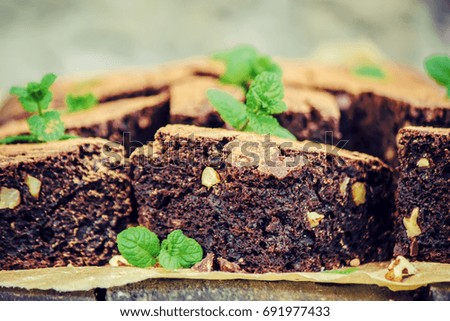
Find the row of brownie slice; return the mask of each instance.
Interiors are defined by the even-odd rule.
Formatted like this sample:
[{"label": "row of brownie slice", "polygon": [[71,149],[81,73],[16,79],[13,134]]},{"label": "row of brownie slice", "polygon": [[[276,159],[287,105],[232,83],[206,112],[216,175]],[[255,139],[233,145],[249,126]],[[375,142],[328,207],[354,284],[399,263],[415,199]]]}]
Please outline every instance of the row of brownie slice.
[{"label": "row of brownie slice", "polygon": [[[52,143],[58,145],[76,145],[69,157],[57,151],[34,167],[34,158],[26,156],[27,145],[19,146],[17,156],[9,151],[13,146],[4,147],[1,152],[2,170],[0,186],[8,189],[6,195],[14,195],[18,191],[21,200],[17,207],[0,209],[4,212],[2,226],[10,227],[2,231],[1,238],[7,241],[0,250],[7,258],[1,269],[12,269],[50,266],[103,264],[114,251],[115,233],[124,228],[126,220],[113,219],[128,216],[131,210],[130,200],[136,198],[140,223],[154,229],[161,235],[174,228],[180,228],[200,240],[204,248],[241,265],[247,272],[317,270],[342,266],[355,259],[364,262],[388,259],[392,254],[392,224],[396,225],[397,244],[395,251],[425,260],[448,262],[448,209],[446,201],[439,210],[444,221],[440,233],[423,228],[420,235],[410,237],[406,234],[404,219],[411,219],[411,210],[399,211],[396,221],[392,222],[393,196],[392,172],[382,162],[368,156],[354,158],[345,152],[346,166],[334,160],[343,157],[327,153],[305,153],[318,158],[311,168],[297,169],[280,178],[269,171],[261,175],[260,166],[241,172],[225,162],[223,166],[231,172],[217,172],[220,177],[224,176],[231,181],[204,191],[198,175],[207,163],[194,157],[196,168],[182,167],[167,160],[168,167],[175,166],[172,170],[157,172],[150,176],[139,170],[135,163],[137,156],[132,158],[134,193],[127,192],[131,181],[126,179],[99,192],[96,183],[75,178],[76,186],[70,194],[41,190],[54,201],[38,205],[35,196],[30,197],[30,176],[43,183],[50,171],[49,163],[69,160],[97,158],[106,161],[121,153],[110,153],[110,143],[87,140],[80,145],[75,141]],[[220,84],[217,79],[221,66],[209,61],[194,60],[188,63],[154,72],[138,72],[142,77],[127,77],[128,72],[116,78],[107,77],[60,84],[66,87],[54,96],[61,102],[65,92],[73,92],[73,87],[88,88],[105,102],[91,111],[63,116],[70,132],[84,136],[98,136],[120,142],[124,133],[130,132],[132,140],[144,142],[151,139],[156,129],[170,121],[216,127],[224,126],[206,100],[205,90],[212,87],[224,89],[243,100],[243,95],[237,88]],[[289,111],[280,117],[280,122],[300,138],[310,137],[320,141],[330,126],[335,133],[345,133],[343,124],[360,129],[358,139],[373,127],[387,136],[396,134],[391,118],[377,126],[380,115],[391,115],[400,101],[399,113],[394,116],[397,127],[410,121],[397,121],[407,113],[418,116],[412,123],[447,124],[448,110],[437,89],[411,74],[401,78],[423,89],[402,100],[397,91],[384,88],[388,84],[367,84],[362,80],[347,83],[345,92],[328,84],[316,69],[300,63],[286,62],[292,65],[285,70],[286,96]],[[204,143],[218,135],[226,136],[230,133],[218,130],[188,142],[192,150],[201,149],[207,154],[210,149],[221,150],[229,141],[223,137],[216,143]],[[156,139],[160,146],[179,140],[179,136],[187,130],[204,133],[203,129],[173,126],[161,130]],[[125,196],[108,205],[113,210],[104,215],[104,220],[112,224],[98,228],[101,199],[117,193]],[[270,196],[269,190],[279,192],[289,185],[291,194],[272,198],[283,203],[274,210],[262,200],[264,195]],[[15,133],[26,123],[11,120],[0,129],[2,135]],[[80,207],[69,208],[76,198],[99,205],[89,212]],[[445,178],[439,181],[440,186],[448,187],[448,166],[440,166],[435,171]],[[249,199],[248,204],[235,212],[227,212],[243,195]],[[100,167],[87,165],[82,162],[72,165],[73,171],[90,169],[95,173]],[[427,208],[422,205],[418,220],[422,226],[429,216]],[[353,190],[365,190],[364,204],[354,200]],[[430,252],[419,249],[433,243],[433,236],[443,241]],[[13,161],[21,153],[32,162],[20,166]],[[57,222],[61,217],[83,217],[82,221]],[[312,228],[308,214],[312,212],[320,223]],[[75,231],[71,235],[51,230],[54,226],[62,226],[65,231]],[[11,111],[18,109],[11,99],[5,109]],[[38,217],[33,218],[30,210],[39,205]],[[441,192],[435,201],[440,202],[449,195]],[[211,212],[200,210],[205,202],[212,208]],[[34,226],[30,231],[21,230],[27,222]],[[181,141],[174,150],[184,155]],[[84,152],[91,144],[96,156]],[[147,79],[137,87],[132,81],[143,78]],[[173,175],[173,183],[156,181],[158,177],[171,180]],[[348,208],[339,203],[345,193]],[[97,235],[103,242],[92,235],[103,229],[106,234]],[[248,180],[239,181],[241,173],[248,174]],[[141,185],[142,176],[153,179]],[[113,173],[120,170],[115,166],[107,169]],[[296,185],[292,174],[304,184]],[[234,194],[225,190],[232,183]],[[185,210],[198,204],[200,209]],[[152,157],[144,165],[158,160]],[[359,115],[364,108],[367,118]],[[87,247],[77,246],[92,241]],[[47,167],[45,175],[38,171]],[[22,222],[18,230],[15,220]],[[243,214],[260,213],[253,217]],[[322,177],[326,173],[334,179]],[[280,148],[281,154],[290,153]],[[324,118],[331,120],[325,126]],[[192,216],[182,220],[186,213]],[[261,233],[246,232],[254,229]],[[220,207],[226,212],[217,213]],[[173,215],[171,220],[163,215]],[[301,191],[294,193],[295,186]],[[391,147],[389,142],[381,145]],[[355,101],[366,101],[362,105]],[[449,151],[444,142],[443,149]],[[209,230],[203,224],[210,224]],[[36,254],[36,260],[29,259]],[[245,139],[255,140],[254,136]]]},{"label": "row of brownie slice", "polygon": [[[398,165],[396,153],[396,136],[400,128],[411,125],[450,128],[450,104],[443,90],[416,72],[405,67],[387,63],[382,66],[386,78],[380,79],[355,75],[350,68],[328,65],[322,63],[277,59],[283,70],[283,79],[285,86],[285,101],[288,107],[287,112],[277,116],[281,124],[288,129],[300,140],[307,139],[337,145],[341,139],[346,142],[345,148],[376,156],[393,166]],[[93,136],[124,142],[128,145],[130,141],[144,143],[153,137],[156,129],[168,123],[179,123],[210,127],[223,127],[224,123],[208,102],[205,91],[209,88],[218,88],[229,92],[239,99],[244,100],[244,95],[239,87],[221,84],[218,78],[224,71],[224,65],[219,62],[202,58],[195,58],[149,70],[134,70],[117,72],[91,77],[68,77],[54,84],[54,108],[64,108],[64,98],[67,93],[78,94],[93,93],[101,103],[99,108],[83,112],[83,116],[68,113],[64,118],[70,133],[86,137]],[[27,130],[25,121],[13,122],[27,117],[16,98],[10,97],[3,106],[0,118],[0,124],[8,124],[0,129],[0,137],[21,133]],[[127,137],[123,137],[124,132],[130,133]]]}]

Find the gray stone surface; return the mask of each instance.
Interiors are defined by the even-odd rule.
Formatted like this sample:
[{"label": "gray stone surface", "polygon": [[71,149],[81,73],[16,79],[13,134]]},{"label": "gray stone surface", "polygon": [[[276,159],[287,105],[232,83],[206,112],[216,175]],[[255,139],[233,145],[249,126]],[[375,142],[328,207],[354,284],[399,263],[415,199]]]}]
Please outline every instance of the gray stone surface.
[{"label": "gray stone surface", "polygon": [[91,301],[96,300],[99,296],[103,297],[104,290],[99,291],[95,291],[71,292],[59,292],[52,290],[29,290],[18,288],[0,288],[0,301]]},{"label": "gray stone surface", "polygon": [[331,285],[306,282],[294,282],[282,281],[272,282],[241,280],[215,281],[209,280],[177,280],[162,279],[158,280],[149,280],[121,287],[106,289],[106,300],[148,300],[152,301],[179,300],[185,301],[194,300],[240,300],[257,300],[264,301],[299,300],[303,301],[314,300],[320,301],[325,300],[412,300],[418,297],[418,291],[400,292],[393,292],[387,289],[376,286],[354,285]]},{"label": "gray stone surface", "polygon": [[[375,44],[390,58],[420,67],[424,57],[435,52],[449,52],[449,37],[448,0],[319,0],[232,0],[222,1],[200,0],[132,0],[128,1],[114,0],[1,0],[0,5],[0,90],[6,91],[10,86],[36,79],[50,71],[60,74],[81,72],[88,70],[102,70],[135,65],[152,65],[193,55],[205,54],[240,43],[251,43],[266,53],[291,57],[302,57],[310,55],[321,45],[332,43],[345,47],[348,42],[363,41]],[[435,22],[430,12],[435,12]]]},{"label": "gray stone surface", "polygon": [[440,284],[430,285],[429,290],[428,299],[434,301],[450,301],[450,283],[444,283]]}]

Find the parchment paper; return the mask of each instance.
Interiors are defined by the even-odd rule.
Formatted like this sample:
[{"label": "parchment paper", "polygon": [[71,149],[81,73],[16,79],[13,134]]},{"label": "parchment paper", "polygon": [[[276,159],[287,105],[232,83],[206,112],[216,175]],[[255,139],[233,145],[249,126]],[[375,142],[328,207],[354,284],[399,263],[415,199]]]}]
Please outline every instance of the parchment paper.
[{"label": "parchment paper", "polygon": [[239,279],[270,281],[277,281],[284,280],[296,282],[311,282],[345,284],[373,284],[386,287],[393,291],[413,290],[432,283],[450,282],[450,264],[419,262],[412,263],[419,269],[418,274],[408,277],[400,282],[387,281],[384,276],[387,271],[388,262],[372,263],[359,266],[356,271],[348,274],[317,272],[271,273],[260,274],[217,272],[197,272],[187,269],[168,271],[161,268],[154,268],[144,269],[132,267],[69,267],[8,271],[0,271],[0,287],[14,287],[45,290],[52,289],[62,292],[73,291],[84,291],[96,288],[107,288],[124,285],[149,279],[167,278],[182,279],[226,280]]}]

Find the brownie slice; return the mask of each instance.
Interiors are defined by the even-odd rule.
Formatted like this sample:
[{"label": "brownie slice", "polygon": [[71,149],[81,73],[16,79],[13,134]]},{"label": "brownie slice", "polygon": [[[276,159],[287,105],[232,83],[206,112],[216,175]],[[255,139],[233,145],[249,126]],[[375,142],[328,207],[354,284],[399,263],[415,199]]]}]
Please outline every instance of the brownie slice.
[{"label": "brownie slice", "polygon": [[[62,119],[65,124],[68,133],[84,137],[98,137],[124,144],[127,156],[136,147],[144,145],[147,141],[152,140],[157,129],[167,124],[169,119],[169,96],[165,91],[163,93],[149,97],[140,97],[103,103],[90,109],[73,113],[67,113],[62,115]],[[25,120],[19,120],[15,121],[11,121],[0,127],[0,137],[4,137],[13,135],[24,134],[28,132],[28,126]]]},{"label": "brownie slice", "polygon": [[[331,94],[325,92],[291,87],[285,88],[285,99],[288,109],[284,114],[276,115],[282,126],[286,128],[300,140],[307,139],[321,142],[325,141],[327,132],[332,132],[335,139],[340,139],[339,122],[340,113],[336,100]],[[186,124],[207,127],[217,128],[226,126],[225,124],[209,102],[206,94],[208,89],[220,89],[229,93],[239,100],[245,102],[245,96],[243,90],[239,87],[221,84],[218,78],[206,75],[201,76],[194,76],[173,84],[170,88],[171,103],[170,104],[170,124]]]},{"label": "brownie slice", "polygon": [[[71,76],[61,77],[52,85],[51,90],[53,94],[53,99],[51,107],[55,109],[66,109],[65,98],[67,94],[80,95],[91,93],[95,95],[100,103],[137,97],[152,96],[168,90],[169,85],[192,74],[204,64],[207,63],[202,59],[193,58],[178,62],[174,62],[151,69],[133,69],[108,72],[97,75]],[[0,119],[0,125],[12,120],[27,118],[28,114],[23,109],[15,96],[9,96],[0,108],[1,112]]]},{"label": "brownie slice", "polygon": [[392,225],[391,216],[393,205],[392,171],[378,159],[364,154],[340,150],[336,147],[307,141],[296,142],[248,133],[183,125],[168,125],[157,132],[154,144],[135,150],[131,157],[132,171],[132,181],[138,206],[138,221],[162,237],[175,229],[180,229],[200,243],[205,251],[236,264],[245,271],[252,272],[316,271],[341,267],[353,260],[363,263],[391,258],[393,244],[390,238]]},{"label": "brownie slice", "polygon": [[342,137],[339,127],[340,115],[339,107],[335,98],[327,92],[304,88],[297,88],[289,86],[285,88],[285,95],[284,100],[288,107],[286,112],[275,116],[282,126],[286,128],[300,140],[309,140],[331,144],[337,143]]},{"label": "brownie slice", "polygon": [[400,178],[398,183],[397,210],[395,219],[396,235],[395,255],[407,256],[420,261],[426,261],[450,263],[450,155],[450,129],[446,129],[427,127],[405,127],[399,131],[399,142]]},{"label": "brownie slice", "polygon": [[380,67],[385,74],[385,78],[381,79],[359,76],[354,73],[351,68],[330,65],[322,63],[280,60],[283,71],[284,82],[288,85],[313,88],[323,90],[336,95],[341,113],[340,122],[340,128],[344,139],[349,140],[347,148],[371,154],[381,158],[391,164],[398,164],[397,157],[396,136],[400,128],[409,125],[443,127],[450,128],[450,101],[446,99],[444,90],[422,75],[409,68],[391,63],[384,64]]},{"label": "brownie slice", "polygon": [[122,164],[123,158],[123,149],[117,145],[102,139],[77,139],[41,144],[0,145],[0,232],[0,269],[5,270],[65,266],[104,265],[116,251],[115,234],[125,228],[131,214],[130,191],[130,180]]}]

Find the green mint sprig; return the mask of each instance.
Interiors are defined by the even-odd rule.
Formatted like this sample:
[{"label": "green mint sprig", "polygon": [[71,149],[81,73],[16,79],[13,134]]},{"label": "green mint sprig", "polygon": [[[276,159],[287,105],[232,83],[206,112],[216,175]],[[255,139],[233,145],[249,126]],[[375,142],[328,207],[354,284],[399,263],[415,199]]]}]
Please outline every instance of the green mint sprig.
[{"label": "green mint sprig", "polygon": [[424,66],[429,76],[435,80],[439,84],[445,87],[447,92],[447,97],[450,98],[450,56],[446,55],[434,55],[427,58],[424,63]]},{"label": "green mint sprig", "polygon": [[11,95],[16,95],[24,110],[32,114],[27,120],[30,133],[29,135],[20,135],[7,137],[0,140],[0,144],[7,144],[21,142],[29,142],[33,143],[40,142],[46,142],[67,139],[77,137],[71,135],[65,134],[65,126],[61,119],[59,111],[48,110],[53,97],[52,93],[49,89],[56,79],[56,74],[50,73],[43,76],[40,82],[29,82],[26,87],[12,87],[10,91]]},{"label": "green mint sprig", "polygon": [[248,83],[261,73],[266,71],[276,73],[281,75],[281,68],[275,63],[272,60],[269,56],[260,54],[256,49],[248,45],[241,45],[230,50],[217,53],[212,56],[213,59],[224,61],[226,65],[226,70],[220,79],[223,83],[233,84],[247,88]]},{"label": "green mint sprig", "polygon": [[284,89],[280,74],[271,72],[263,72],[257,75],[251,84],[246,96],[246,104],[239,101],[229,94],[220,90],[214,89],[208,90],[207,95],[210,102],[226,123],[235,129],[241,131],[254,132],[260,134],[270,134],[278,137],[296,140],[295,136],[286,129],[281,126],[278,121],[273,115],[281,113],[287,110],[287,106],[282,100],[284,96]]},{"label": "green mint sprig", "polygon": [[373,65],[361,65],[353,69],[353,73],[358,76],[378,79],[382,79],[386,78],[386,73],[379,66]]},{"label": "green mint sprig", "polygon": [[183,268],[189,268],[196,263],[201,261],[203,257],[203,251],[198,242],[191,238],[186,237],[181,230],[173,230],[161,244],[159,239],[156,234],[144,227],[140,226],[126,229],[118,234],[117,241],[119,251],[128,262],[134,266],[145,268],[150,266],[154,266],[157,262],[164,268],[169,270]]},{"label": "green mint sprig", "polygon": [[89,109],[98,104],[98,100],[97,99],[92,93],[87,93],[89,94],[79,96],[68,94],[66,97],[66,103],[69,112],[75,112]]}]

